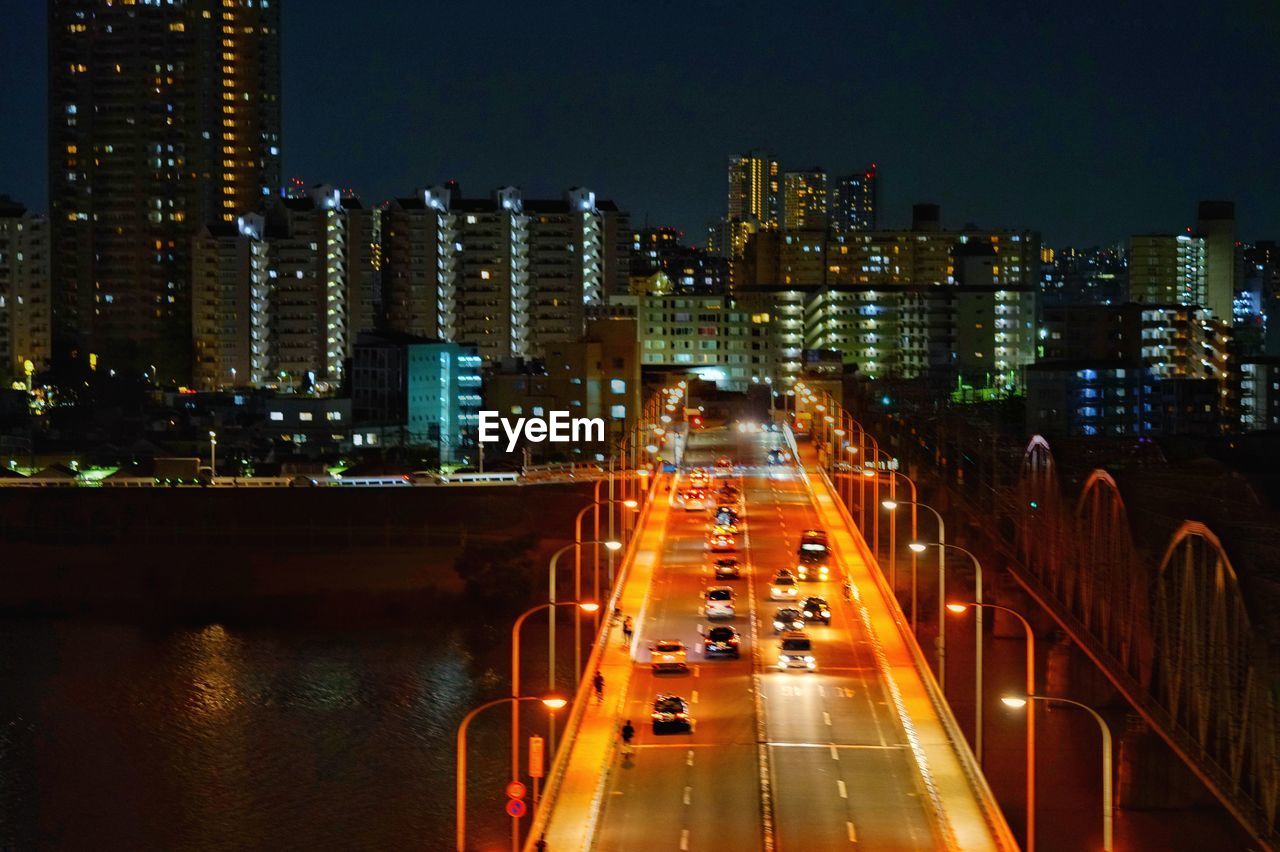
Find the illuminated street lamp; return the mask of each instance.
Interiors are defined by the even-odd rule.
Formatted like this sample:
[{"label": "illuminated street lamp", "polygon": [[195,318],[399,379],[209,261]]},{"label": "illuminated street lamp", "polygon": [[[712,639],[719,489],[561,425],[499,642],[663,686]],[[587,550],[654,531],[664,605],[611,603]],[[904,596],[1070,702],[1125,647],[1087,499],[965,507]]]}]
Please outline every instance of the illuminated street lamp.
[{"label": "illuminated street lamp", "polygon": [[[516,707],[520,701],[539,701],[552,714],[568,705],[566,699],[553,693],[545,696],[521,696],[497,698],[479,705],[467,713],[459,724],[456,737],[456,827],[455,831],[457,852],[466,852],[466,788],[467,754],[466,735],[473,718],[483,711],[499,704],[510,702]],[[554,715],[552,720],[554,732]]]},{"label": "illuminated street lamp", "polygon": [[210,430],[208,433],[209,438],[211,462],[210,466],[211,476],[211,483],[216,481],[216,458],[217,436],[215,431]]},{"label": "illuminated street lamp", "polygon": [[[1036,756],[1035,749],[1035,715],[1034,706],[1027,709],[1026,730],[1026,825],[1024,852],[1034,852],[1035,843]],[[1022,625],[1026,641],[1025,692],[1029,695],[1035,694],[1035,634],[1028,620],[1019,612],[1009,607],[996,604],[971,602],[953,603],[946,605],[949,612],[960,615],[972,607],[980,611],[984,608],[1002,611],[1016,618]]]},{"label": "illuminated street lamp", "polygon": [[1087,711],[1099,725],[1102,739],[1102,762],[1103,838],[1103,852],[1113,852],[1113,822],[1114,806],[1112,790],[1112,735],[1109,727],[1104,718],[1090,706],[1070,699],[1050,696],[1041,696],[1028,693],[1023,696],[1006,696],[1001,699],[1004,704],[1012,708],[1018,709],[1026,707],[1029,701],[1057,702],[1073,706]]},{"label": "illuminated street lamp", "polygon": [[[512,699],[511,714],[511,777],[513,781],[520,779],[519,763],[520,729],[519,705],[514,699],[519,696],[521,685],[521,672],[520,668],[521,654],[521,630],[527,618],[545,609],[552,609],[558,606],[575,606],[579,612],[597,613],[601,607],[594,601],[569,601],[571,602],[546,603],[535,605],[518,616],[511,629],[511,695]],[[518,847],[518,818],[513,818],[512,831],[513,847]],[[564,707],[563,699],[553,696],[548,700],[561,702],[554,710]]]},{"label": "illuminated street lamp", "polygon": [[983,631],[983,597],[982,566],[976,555],[964,548],[953,544],[932,543],[930,546],[938,547],[940,555],[947,549],[957,551],[969,557],[975,569],[975,592],[974,601],[976,605],[975,620],[975,725],[974,749],[980,766],[983,759],[983,718],[982,697],[984,636]]}]

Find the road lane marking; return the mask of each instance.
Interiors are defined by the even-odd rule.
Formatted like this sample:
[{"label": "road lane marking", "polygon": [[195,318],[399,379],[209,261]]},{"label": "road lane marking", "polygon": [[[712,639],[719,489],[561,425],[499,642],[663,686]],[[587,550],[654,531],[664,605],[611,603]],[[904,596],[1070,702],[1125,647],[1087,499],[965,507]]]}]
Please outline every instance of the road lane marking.
[{"label": "road lane marking", "polygon": [[693,749],[688,749],[686,757],[686,765],[692,767],[694,762],[694,753]]},{"label": "road lane marking", "polygon": [[854,843],[858,842],[856,830],[853,821],[846,821],[847,833],[849,842]]},{"label": "road lane marking", "polygon": [[[693,666],[693,674],[695,678],[699,678],[700,676],[701,667],[698,665]],[[699,646],[699,652],[701,652],[701,646]]]},{"label": "road lane marking", "polygon": [[837,780],[836,784],[837,784],[838,791],[841,798],[846,799],[848,798],[846,783],[842,780]]},{"label": "road lane marking", "polygon": [[691,703],[696,704],[698,703],[698,691],[694,689],[691,693]]},{"label": "road lane marking", "polygon": [[823,713],[823,720],[825,725],[830,726],[832,725],[832,720],[829,712],[825,711]]},{"label": "road lane marking", "polygon": [[829,749],[831,758],[836,761],[839,761],[839,751],[834,744],[831,744]]},{"label": "road lane marking", "polygon": [[825,689],[822,685],[818,685],[817,689],[820,697],[825,697]]},{"label": "road lane marking", "polygon": [[692,787],[687,785],[684,789],[683,802],[686,806],[691,804],[691,799]]},{"label": "road lane marking", "polygon": [[680,846],[679,845],[680,850],[689,850],[689,829],[683,829],[681,833]]},{"label": "road lane marking", "polygon": [[[909,744],[890,744],[884,745],[865,743],[831,743],[767,741],[765,745],[774,748],[821,748],[847,750],[877,750],[888,751],[909,749]],[[713,744],[700,744],[711,748]]]}]

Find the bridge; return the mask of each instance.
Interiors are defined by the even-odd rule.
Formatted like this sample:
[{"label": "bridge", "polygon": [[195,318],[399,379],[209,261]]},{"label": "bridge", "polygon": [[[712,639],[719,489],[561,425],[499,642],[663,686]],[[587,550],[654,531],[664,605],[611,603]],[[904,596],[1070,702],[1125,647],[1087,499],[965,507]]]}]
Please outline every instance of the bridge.
[{"label": "bridge", "polygon": [[[745,520],[736,555],[749,567],[739,580],[715,581],[705,547],[709,514],[679,505],[680,474],[660,476],[615,596],[618,607],[634,618],[635,635],[626,643],[617,626],[606,626],[588,665],[605,676],[605,701],[596,703],[583,682],[525,848],[544,838],[548,849],[835,849],[840,848],[1013,850],[1017,845],[871,552],[808,443],[796,444],[788,432],[712,430],[691,434],[685,449],[685,466],[710,465],[723,453],[737,462],[732,475],[745,500]],[[828,530],[838,565],[830,582],[802,582],[802,595],[824,595],[831,607],[831,625],[810,627],[816,671],[780,670],[772,615],[783,604],[770,600],[769,581],[779,567],[793,567],[800,536],[808,527]],[[708,623],[700,611],[703,590],[711,585],[733,585],[741,652],[739,659],[706,659],[704,645]],[[690,733],[656,734],[649,725],[653,700],[659,692],[683,697],[695,722]],[[678,639],[688,648],[688,672],[662,675],[652,671],[651,642]],[[626,719],[637,727],[633,753],[622,753],[617,732]],[[769,450],[787,450],[803,464],[768,465]]]}]

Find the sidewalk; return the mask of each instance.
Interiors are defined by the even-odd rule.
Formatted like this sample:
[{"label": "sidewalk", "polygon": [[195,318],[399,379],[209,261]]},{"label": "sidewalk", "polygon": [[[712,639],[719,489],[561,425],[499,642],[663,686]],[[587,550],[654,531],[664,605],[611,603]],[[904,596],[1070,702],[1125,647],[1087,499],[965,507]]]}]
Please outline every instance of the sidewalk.
[{"label": "sidewalk", "polygon": [[[603,704],[592,703],[583,718],[548,818],[539,814],[525,848],[531,848],[540,828],[544,831],[548,849],[563,852],[588,849],[596,828],[601,801],[615,754],[630,677],[633,669],[632,647],[622,645],[621,624],[608,628],[599,668],[605,679],[605,698]],[[669,496],[662,490],[674,478],[667,474],[657,477],[655,495],[617,604],[624,616],[630,616],[637,630],[642,622],[654,572],[660,561],[670,510]]]},{"label": "sidewalk", "polygon": [[[924,678],[933,678],[932,673],[917,667],[917,658],[908,643],[914,642],[896,604],[889,599],[864,541],[821,476],[810,471],[817,470],[817,454],[810,443],[799,445],[801,461],[823,523],[834,541],[846,571],[855,588],[855,604],[864,603],[867,620],[883,651],[882,665],[891,679],[890,690],[894,697],[941,824],[952,848],[967,850],[1018,849],[998,807],[982,780],[976,790],[965,767],[966,761],[974,773],[979,771],[953,720],[947,725],[936,705]],[[958,733],[956,742],[948,734],[948,728]]]}]

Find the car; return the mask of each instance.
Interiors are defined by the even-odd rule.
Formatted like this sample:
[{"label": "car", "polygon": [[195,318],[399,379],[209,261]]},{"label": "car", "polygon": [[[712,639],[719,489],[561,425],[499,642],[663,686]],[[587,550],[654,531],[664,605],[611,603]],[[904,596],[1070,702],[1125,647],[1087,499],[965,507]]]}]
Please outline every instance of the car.
[{"label": "car", "polygon": [[829,625],[831,618],[831,609],[826,599],[819,596],[808,596],[802,604],[802,612],[805,619],[810,622],[820,622],[825,625]]},{"label": "car", "polygon": [[688,671],[686,648],[680,640],[657,640],[650,646],[651,656],[651,668],[654,672],[667,671]]},{"label": "car", "polygon": [[688,476],[689,482],[693,485],[705,485],[709,479],[709,475],[707,470],[703,468],[694,468],[689,471]]},{"label": "car", "polygon": [[793,607],[785,607],[777,610],[773,619],[774,633],[803,629],[805,621],[802,611]]},{"label": "car", "polygon": [[717,656],[729,656],[736,659],[740,657],[740,637],[738,631],[732,627],[720,625],[712,627],[707,631],[704,646],[704,656],[708,657]]},{"label": "car", "polygon": [[707,549],[714,553],[734,552],[737,548],[735,539],[732,534],[725,532],[718,533],[714,532],[708,537],[707,544]]},{"label": "car", "polygon": [[786,461],[781,450],[774,449],[769,451],[767,458],[767,463],[772,466],[784,465]]},{"label": "car", "polygon": [[813,654],[811,641],[804,631],[786,631],[781,636],[779,643],[779,649],[778,668],[785,670],[791,668],[804,668],[810,671],[816,670],[816,660]]},{"label": "car", "polygon": [[770,584],[769,597],[773,600],[794,600],[798,598],[799,591],[795,577],[788,571],[782,570],[775,575]]},{"label": "car", "polygon": [[709,619],[722,618],[733,618],[735,614],[734,593],[732,589],[726,586],[709,587],[703,594],[703,608],[705,617]]},{"label": "car", "polygon": [[651,715],[652,729],[655,734],[671,732],[692,732],[693,720],[689,714],[687,702],[681,697],[670,694],[658,694],[655,698]]},{"label": "car", "polygon": [[716,525],[725,527],[732,526],[736,527],[739,519],[738,513],[734,507],[729,505],[721,504],[716,507],[714,519]]},{"label": "car", "polygon": [[714,573],[717,580],[736,579],[740,579],[742,575],[742,566],[738,559],[730,557],[715,560],[713,564]]},{"label": "car", "polygon": [[715,465],[717,469],[731,469],[734,465],[733,460],[727,456],[721,456],[716,460]]},{"label": "car", "polygon": [[690,492],[686,497],[684,503],[684,508],[686,512],[706,511],[707,503],[705,495],[701,490],[695,492]]}]

